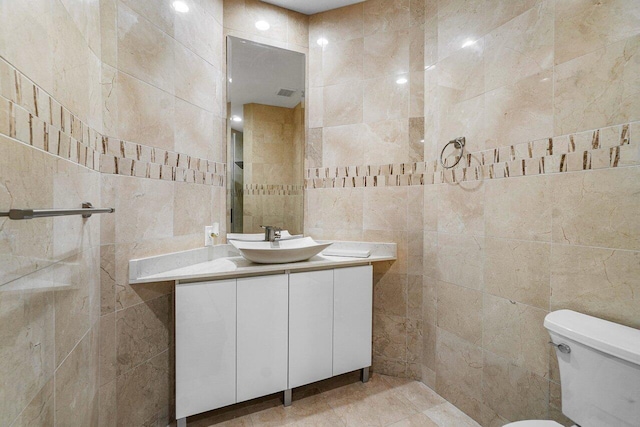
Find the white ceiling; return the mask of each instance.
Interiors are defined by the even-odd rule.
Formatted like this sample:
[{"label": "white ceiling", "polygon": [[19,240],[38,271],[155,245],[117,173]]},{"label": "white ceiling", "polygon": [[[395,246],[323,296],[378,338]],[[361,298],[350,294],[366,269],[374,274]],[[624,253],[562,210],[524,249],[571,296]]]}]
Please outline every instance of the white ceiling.
[{"label": "white ceiling", "polygon": [[[228,93],[231,106],[231,115],[243,118],[243,105],[250,103],[256,103],[281,107],[292,108],[299,104],[303,98],[305,86],[305,58],[304,54],[264,45],[228,36],[229,44],[228,49],[229,55],[227,77],[233,79],[228,83]],[[296,91],[291,97],[286,97],[277,95],[280,89],[287,89]],[[239,131],[243,130],[242,122],[231,122],[231,127]]]},{"label": "white ceiling", "polygon": [[261,1],[308,15],[310,15],[329,10],[335,9],[357,3],[363,2],[365,0],[261,0]]}]

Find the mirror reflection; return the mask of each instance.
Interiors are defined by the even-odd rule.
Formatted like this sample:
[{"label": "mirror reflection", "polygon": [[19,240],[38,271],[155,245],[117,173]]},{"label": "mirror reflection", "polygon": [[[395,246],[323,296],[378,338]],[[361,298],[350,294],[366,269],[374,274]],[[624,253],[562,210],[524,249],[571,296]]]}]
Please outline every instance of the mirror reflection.
[{"label": "mirror reflection", "polygon": [[228,230],[233,233],[260,233],[265,231],[260,226],[274,226],[287,230],[292,234],[301,234],[303,230],[303,167],[305,140],[305,113],[304,109],[305,89],[305,58],[303,54],[232,37],[228,37],[227,45],[228,118],[229,202],[230,210]]}]

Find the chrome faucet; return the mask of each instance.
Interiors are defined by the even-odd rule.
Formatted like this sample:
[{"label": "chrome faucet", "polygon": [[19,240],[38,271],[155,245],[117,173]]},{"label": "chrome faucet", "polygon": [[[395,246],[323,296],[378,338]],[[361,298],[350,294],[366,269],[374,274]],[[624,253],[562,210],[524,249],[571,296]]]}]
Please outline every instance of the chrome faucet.
[{"label": "chrome faucet", "polygon": [[276,240],[281,238],[281,233],[282,229],[278,227],[274,226],[261,226],[261,228],[265,229],[265,237],[264,241],[274,242]]}]

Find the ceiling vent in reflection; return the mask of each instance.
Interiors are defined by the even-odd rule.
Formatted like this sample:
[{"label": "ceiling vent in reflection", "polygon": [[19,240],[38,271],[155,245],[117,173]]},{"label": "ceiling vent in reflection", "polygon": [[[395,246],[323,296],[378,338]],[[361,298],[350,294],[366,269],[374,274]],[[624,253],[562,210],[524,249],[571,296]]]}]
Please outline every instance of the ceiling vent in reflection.
[{"label": "ceiling vent in reflection", "polygon": [[291,97],[296,91],[294,90],[284,89],[280,89],[278,93],[276,94],[279,96],[287,97]]}]

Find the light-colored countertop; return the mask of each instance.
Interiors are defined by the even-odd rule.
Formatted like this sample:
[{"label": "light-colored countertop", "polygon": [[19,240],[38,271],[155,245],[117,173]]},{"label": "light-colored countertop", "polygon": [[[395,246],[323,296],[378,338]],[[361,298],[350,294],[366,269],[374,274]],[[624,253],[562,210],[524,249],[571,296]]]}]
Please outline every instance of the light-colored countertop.
[{"label": "light-colored countertop", "polygon": [[306,261],[286,264],[256,264],[239,255],[231,245],[221,245],[196,249],[129,261],[129,284],[169,281],[190,282],[290,272],[362,265],[366,265],[375,262],[391,261],[396,260],[397,248],[395,243],[341,242],[334,242],[330,250],[368,250],[372,253],[366,258],[360,258],[336,256],[326,256],[321,253]]}]

